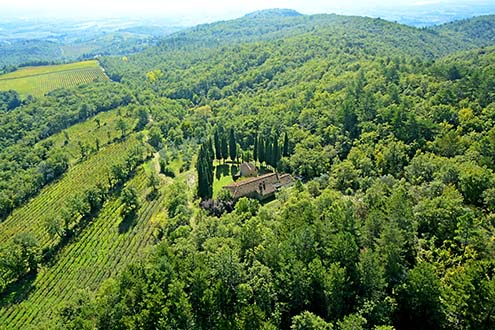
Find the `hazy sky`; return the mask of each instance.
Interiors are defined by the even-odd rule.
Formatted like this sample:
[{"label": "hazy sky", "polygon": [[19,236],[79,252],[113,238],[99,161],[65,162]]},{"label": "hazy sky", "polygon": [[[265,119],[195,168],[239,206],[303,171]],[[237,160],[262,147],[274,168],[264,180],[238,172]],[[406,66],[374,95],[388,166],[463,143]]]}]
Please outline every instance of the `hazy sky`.
[{"label": "hazy sky", "polygon": [[188,20],[193,23],[233,18],[255,10],[270,8],[292,8],[306,14],[319,13],[348,13],[362,14],[366,11],[378,6],[382,8],[404,6],[421,6],[427,4],[440,4],[482,2],[486,0],[351,0],[219,0],[161,0],[28,0],[0,0],[1,11],[4,16],[29,17],[102,18],[131,16],[138,17],[174,17],[180,20]]}]

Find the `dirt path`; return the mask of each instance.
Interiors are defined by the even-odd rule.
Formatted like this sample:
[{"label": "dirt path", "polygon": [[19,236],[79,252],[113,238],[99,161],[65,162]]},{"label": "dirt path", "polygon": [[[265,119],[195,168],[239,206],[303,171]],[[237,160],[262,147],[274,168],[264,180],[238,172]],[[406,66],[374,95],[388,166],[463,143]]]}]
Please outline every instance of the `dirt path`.
[{"label": "dirt path", "polygon": [[167,181],[167,177],[160,171],[160,165],[159,161],[160,157],[159,152],[155,152],[154,155],[152,162],[153,170],[154,168],[155,172],[163,183]]}]

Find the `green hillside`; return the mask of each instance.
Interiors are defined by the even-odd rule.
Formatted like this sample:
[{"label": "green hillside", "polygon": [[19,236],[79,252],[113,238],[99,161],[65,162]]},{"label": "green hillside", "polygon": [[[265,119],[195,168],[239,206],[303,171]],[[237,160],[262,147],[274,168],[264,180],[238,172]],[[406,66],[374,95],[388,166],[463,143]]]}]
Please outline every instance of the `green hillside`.
[{"label": "green hillside", "polygon": [[[353,16],[345,16],[332,14],[302,15],[293,11],[278,10],[267,10],[256,12],[235,20],[218,22],[202,25],[173,34],[165,38],[160,44],[161,50],[180,49],[191,49],[199,47],[212,48],[237,43],[255,42],[282,39],[304,34],[308,35],[313,34],[326,36],[333,34],[369,45],[376,39],[399,52],[404,52],[410,55],[421,53],[429,56],[441,55],[464,48],[479,46],[489,43],[492,37],[490,33],[493,22],[493,16],[485,16],[429,29],[418,29],[410,26],[394,23],[381,19]],[[467,33],[477,34],[476,38],[462,38],[462,29]],[[447,32],[442,35],[438,35],[438,31]],[[387,48],[379,47],[381,51],[387,51]],[[484,33],[476,33],[481,30],[486,29]]]},{"label": "green hillside", "polygon": [[154,242],[153,234],[155,226],[152,220],[160,211],[163,207],[165,194],[154,200],[146,201],[146,196],[149,192],[149,188],[146,184],[148,178],[142,170],[127,185],[136,187],[143,202],[134,224],[128,229],[124,228],[123,219],[117,216],[122,206],[118,198],[111,199],[102,209],[99,216],[94,220],[90,227],[82,233],[76,240],[60,251],[55,262],[40,269],[35,279],[29,284],[18,288],[16,294],[3,300],[0,318],[6,329],[30,328],[35,329],[41,320],[49,320],[53,315],[53,311],[62,304],[78,294],[79,290],[96,290],[105,279],[118,274],[124,269],[126,265],[143,257],[146,248]]},{"label": "green hillside", "polygon": [[[36,328],[41,320],[48,320],[54,311],[80,289],[95,289],[107,278],[118,273],[125,265],[143,255],[146,247],[154,241],[158,220],[154,220],[166,205],[167,188],[172,183],[163,176],[159,179],[163,186],[156,194],[148,184],[150,175],[157,175],[155,167],[156,159],[138,168],[135,174],[131,173],[120,183],[116,183],[115,168],[124,164],[126,169],[135,155],[142,145],[136,134],[122,138],[122,131],[114,126],[120,121],[127,123],[128,133],[134,131],[139,123],[126,108],[118,108],[107,112],[100,113],[90,120],[76,124],[36,145],[48,145],[63,152],[71,166],[61,178],[48,186],[23,206],[13,211],[0,225],[2,246],[0,258],[4,258],[20,233],[30,233],[37,242],[44,261],[34,279],[28,274],[24,281],[7,283],[0,301],[0,318],[3,329]],[[140,201],[139,209],[133,220],[121,217],[123,205],[119,196],[123,188],[119,186],[129,179],[124,188],[135,187]],[[102,208],[89,213],[81,214],[80,203],[84,201],[89,192],[97,192],[101,189],[105,190]],[[67,215],[71,216],[69,224],[56,234],[51,233],[48,224]],[[87,154],[83,157],[81,145],[85,146]],[[98,138],[102,139],[98,148],[94,144]]]},{"label": "green hillside", "polygon": [[495,15],[487,15],[464,20],[451,22],[433,28],[431,29],[440,33],[454,37],[463,42],[474,43],[480,46],[488,46],[493,45],[495,39],[494,35],[495,31]]},{"label": "green hillside", "polygon": [[[101,58],[101,64],[112,81],[58,90],[38,99],[23,98],[14,92],[0,92],[0,292],[0,329],[413,329],[490,329],[495,327],[495,201],[495,45],[493,37],[494,16],[486,16],[425,29],[418,29],[378,19],[332,15],[302,15],[289,9],[254,12],[239,19],[202,25],[163,38],[159,45],[134,55]],[[242,197],[235,201],[221,186],[233,182],[241,161],[253,161],[262,172],[290,173],[295,181],[262,202]],[[262,183],[252,188],[267,191]]]},{"label": "green hillside", "polygon": [[[127,62],[119,58],[104,58],[102,64],[111,79],[132,82],[135,89],[141,87],[146,72],[160,70],[165,76],[153,85],[164,90],[162,94],[172,98],[187,99],[197,104],[204,103],[208,92],[217,98],[251,90],[257,86],[270,88],[264,84],[295,70],[302,72],[301,66],[320,66],[304,73],[312,80],[313,74],[317,79],[329,69],[337,74],[362,60],[374,61],[380,57],[385,61],[395,58],[427,61],[462,50],[475,48],[491,42],[488,33],[485,38],[468,39],[454,31],[447,33],[448,26],[443,27],[442,33],[432,29],[419,29],[378,19],[333,15],[292,16],[272,15],[245,17],[235,20],[204,25],[174,34],[164,40],[161,46],[130,57]],[[480,25],[493,24],[493,15],[478,19]]]},{"label": "green hillside", "polygon": [[[71,126],[85,121],[99,113],[116,109],[117,113],[123,111],[116,108],[128,105],[132,98],[128,90],[116,84],[108,83],[98,83],[70,90],[59,90],[40,100],[17,102],[15,107],[4,112],[0,113],[0,158],[2,165],[0,169],[0,218],[6,218],[14,208],[23,204],[37,193],[41,188],[57,179],[68,169],[69,163],[73,162],[72,156],[63,149],[72,149],[76,145],[80,152],[79,158],[84,158],[93,152],[98,151],[96,140],[106,128],[105,122],[100,122],[100,127],[96,130],[92,129],[95,134],[85,139],[71,141],[69,133],[63,134],[63,146],[54,146],[54,141],[49,138]],[[128,133],[130,128],[126,118],[118,118],[125,129],[124,133]],[[101,146],[109,142],[108,132],[107,136],[98,140]],[[6,100],[18,100],[18,97],[11,97]],[[110,137],[115,137],[117,133],[110,133]],[[94,122],[92,128],[98,125]],[[6,92],[8,96],[13,92]]]},{"label": "green hillside", "polygon": [[68,201],[82,192],[101,184],[106,184],[110,175],[111,165],[124,161],[127,155],[136,143],[135,139],[124,143],[117,143],[102,149],[100,152],[69,169],[68,173],[59,180],[48,187],[22,207],[17,209],[0,224],[0,237],[3,243],[14,237],[18,232],[28,231],[36,235],[41,247],[47,247],[52,241],[44,225],[49,219],[58,217],[62,208],[66,207]]}]

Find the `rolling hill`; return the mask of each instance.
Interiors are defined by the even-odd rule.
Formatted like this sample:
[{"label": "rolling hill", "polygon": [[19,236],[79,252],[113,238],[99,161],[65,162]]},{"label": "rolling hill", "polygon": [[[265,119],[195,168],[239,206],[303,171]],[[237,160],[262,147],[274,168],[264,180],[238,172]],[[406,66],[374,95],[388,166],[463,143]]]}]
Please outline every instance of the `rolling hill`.
[{"label": "rolling hill", "polygon": [[[0,224],[0,328],[91,329],[347,329],[490,328],[494,327],[495,249],[495,73],[494,16],[485,16],[421,30],[380,19],[332,15],[302,15],[294,11],[279,9],[252,13],[235,20],[202,25],[167,36],[140,54],[100,58],[111,81],[59,90],[35,100],[24,100],[0,113],[0,161],[0,209],[5,219]],[[261,170],[292,174],[297,180],[293,187],[279,190],[269,203],[241,197],[236,204],[218,186],[231,181],[237,170],[237,158],[254,162]],[[199,199],[199,181],[214,186],[216,200]]]},{"label": "rolling hill", "polygon": [[[164,38],[160,44],[163,50],[179,48],[205,47],[210,48],[240,42],[244,43],[249,42],[280,39],[305,34],[334,34],[338,36],[350,38],[354,36],[371,41],[374,36],[379,36],[391,47],[396,51],[404,51],[409,55],[421,52],[429,56],[440,56],[462,49],[482,46],[492,42],[493,16],[482,16],[428,28],[417,28],[391,22],[378,18],[374,18],[354,16],[346,16],[331,14],[303,15],[295,11],[280,9],[255,12],[235,20],[218,22],[202,25],[172,34]],[[463,33],[467,33],[472,38],[463,38]],[[409,39],[407,43],[401,43],[405,38]]]},{"label": "rolling hill", "polygon": [[433,30],[445,35],[448,35],[464,42],[474,42],[478,46],[488,46],[493,45],[494,41],[495,23],[495,19],[494,15],[487,15],[465,20],[451,22],[432,28]]},{"label": "rolling hill", "polygon": [[140,19],[106,19],[58,20],[46,18],[32,19],[9,18],[0,22],[0,72],[12,70],[20,66],[47,64],[56,64],[91,59],[99,55],[122,55],[141,51],[145,48],[155,45],[160,37],[177,31],[182,28],[170,26],[163,22],[157,23]]}]

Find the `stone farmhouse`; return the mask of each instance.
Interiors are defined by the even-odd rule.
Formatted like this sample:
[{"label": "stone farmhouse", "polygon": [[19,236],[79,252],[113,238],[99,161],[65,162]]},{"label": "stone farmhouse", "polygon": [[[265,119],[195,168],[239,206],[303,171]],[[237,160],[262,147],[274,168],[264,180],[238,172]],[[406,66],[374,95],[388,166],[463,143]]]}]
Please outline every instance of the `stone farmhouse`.
[{"label": "stone farmhouse", "polygon": [[274,196],[276,191],[283,187],[289,186],[293,184],[294,180],[290,174],[267,173],[263,175],[243,180],[224,186],[223,188],[229,191],[234,199],[238,199],[242,197],[246,197],[255,198],[261,201],[265,200]]}]

